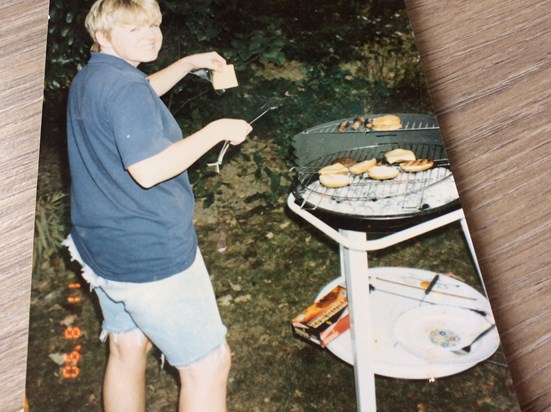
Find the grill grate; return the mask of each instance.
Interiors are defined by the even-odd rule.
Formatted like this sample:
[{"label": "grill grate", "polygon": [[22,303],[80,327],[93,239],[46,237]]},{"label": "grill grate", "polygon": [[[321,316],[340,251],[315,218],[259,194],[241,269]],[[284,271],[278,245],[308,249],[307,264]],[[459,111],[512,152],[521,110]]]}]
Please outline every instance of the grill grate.
[{"label": "grill grate", "polygon": [[367,174],[352,176],[350,185],[343,188],[327,188],[320,184],[318,172],[321,168],[331,164],[341,157],[352,157],[358,162],[374,158],[382,162],[385,153],[398,147],[411,150],[415,153],[417,158],[423,158],[435,160],[444,160],[446,156],[443,145],[433,144],[402,144],[394,143],[368,146],[326,155],[298,168],[296,196],[303,201],[303,207],[314,209],[322,209],[345,215],[378,216],[408,214],[433,208],[457,199],[457,194],[451,171],[446,167],[436,167],[422,172],[414,173],[401,172],[395,179],[381,181],[370,179]]},{"label": "grill grate", "polygon": [[[335,134],[358,133],[385,133],[380,131],[374,131],[365,127],[364,122],[361,122],[357,128],[353,127],[355,119],[345,119],[339,121],[328,123],[314,127],[304,131],[303,134]],[[402,126],[401,128],[390,131],[391,132],[405,132],[431,130],[438,130],[439,128],[438,124],[435,118],[426,118],[422,119],[403,119]],[[339,130],[339,126],[344,122],[348,122],[348,126],[344,130]]]},{"label": "grill grate", "polygon": [[330,197],[335,200],[340,201],[361,201],[374,200],[397,197],[403,198],[403,203],[407,203],[407,197],[416,193],[422,192],[433,185],[451,177],[451,172],[447,169],[441,167],[422,172],[414,173],[401,173],[398,177],[391,180],[381,181],[370,179],[362,175],[358,176],[352,176],[352,180],[350,185],[346,187],[333,189],[325,187],[319,183],[318,177],[306,179],[304,193],[316,193],[320,195]]}]

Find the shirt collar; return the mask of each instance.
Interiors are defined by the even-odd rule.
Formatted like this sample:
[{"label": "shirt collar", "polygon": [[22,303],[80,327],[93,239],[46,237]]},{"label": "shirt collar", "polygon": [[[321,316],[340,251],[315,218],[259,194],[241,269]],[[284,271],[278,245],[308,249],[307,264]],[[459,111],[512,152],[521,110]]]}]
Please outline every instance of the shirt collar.
[{"label": "shirt collar", "polygon": [[89,63],[106,63],[111,65],[122,70],[133,72],[138,74],[145,78],[147,75],[137,68],[120,58],[109,54],[98,52],[92,52],[91,57]]}]

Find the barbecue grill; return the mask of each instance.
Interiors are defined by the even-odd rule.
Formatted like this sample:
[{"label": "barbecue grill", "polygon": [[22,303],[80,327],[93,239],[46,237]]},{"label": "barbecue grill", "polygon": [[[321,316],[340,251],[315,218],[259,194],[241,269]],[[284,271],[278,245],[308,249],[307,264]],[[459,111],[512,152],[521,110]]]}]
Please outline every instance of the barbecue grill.
[{"label": "barbecue grill", "polygon": [[[445,151],[435,116],[416,114],[398,114],[402,124],[401,129],[389,131],[373,131],[363,122],[358,122],[357,118],[341,119],[313,127],[294,136],[293,143],[297,175],[287,201],[289,208],[339,244],[341,268],[341,275],[345,279],[348,297],[351,325],[350,330],[358,407],[360,411],[376,411],[375,385],[374,381],[369,278],[367,252],[385,248],[455,222],[460,222],[468,246],[477,270],[480,277],[476,258]],[[392,180],[376,181],[365,174],[352,177],[349,186],[335,189],[324,187],[319,183],[319,170],[343,157],[350,157],[357,161],[373,159],[384,161],[384,154],[396,148],[408,149],[414,152],[417,158],[427,158],[435,161],[435,167],[422,172],[412,173],[402,172]],[[366,114],[363,119],[374,118],[382,114]]]},{"label": "barbecue grill", "polygon": [[[392,131],[372,131],[363,125],[357,128],[350,126],[342,132],[338,129],[343,122],[353,124],[353,120],[343,119],[323,124],[306,130],[292,138],[298,176],[291,192],[303,208],[340,228],[351,228],[355,230],[362,226],[372,235],[392,232],[441,214],[460,208],[458,196],[437,122],[433,116],[414,114],[400,114],[402,128]],[[319,182],[318,171],[323,167],[331,164],[340,158],[347,157],[359,161],[375,158],[384,162],[384,154],[396,148],[408,149],[414,152],[417,158],[434,160],[436,167],[420,173],[401,173],[398,178],[387,181],[376,181],[365,176],[354,176],[350,185],[345,188],[335,189],[324,188]],[[362,117],[368,119],[379,115],[367,115]]]}]

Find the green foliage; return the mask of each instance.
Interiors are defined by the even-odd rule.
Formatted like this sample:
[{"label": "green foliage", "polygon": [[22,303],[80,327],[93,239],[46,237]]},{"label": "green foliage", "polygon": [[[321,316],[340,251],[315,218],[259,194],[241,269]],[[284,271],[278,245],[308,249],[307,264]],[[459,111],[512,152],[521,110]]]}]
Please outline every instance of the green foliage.
[{"label": "green foliage", "polygon": [[214,202],[216,193],[219,190],[223,183],[218,179],[213,179],[215,173],[203,167],[200,174],[196,169],[196,172],[190,174],[190,180],[194,188],[194,194],[197,199],[202,199],[203,207],[206,208],[210,207]]},{"label": "green foliage", "polygon": [[231,41],[232,49],[226,51],[225,56],[230,59],[237,58],[238,68],[243,68],[246,64],[258,59],[260,63],[265,64],[272,62],[279,66],[285,63],[285,55],[282,50],[284,45],[284,37],[280,26],[282,21],[265,18],[259,18],[259,23],[265,20],[266,26],[259,30],[255,30],[248,33],[237,33]]},{"label": "green foliage", "polygon": [[68,234],[69,210],[66,193],[61,192],[56,192],[42,196],[37,201],[36,205],[33,268],[33,277],[39,278],[42,272],[52,266],[50,261],[58,253],[61,248],[61,243]]},{"label": "green foliage", "polygon": [[45,87],[49,90],[58,90],[66,88],[70,85],[71,79],[87,60],[90,47],[92,42],[84,27],[84,20],[91,3],[77,0],[55,0],[50,2],[47,50]]},{"label": "green foliage", "polygon": [[246,198],[246,202],[252,202],[257,200],[261,200],[266,204],[270,206],[276,206],[282,197],[289,193],[289,184],[283,185],[281,180],[286,180],[291,181],[287,173],[277,173],[273,171],[265,165],[265,162],[262,156],[259,152],[255,152],[253,156],[254,161],[257,166],[257,169],[255,173],[255,179],[260,180],[265,174],[268,178],[270,183],[269,187],[270,191],[258,192],[253,195]]}]

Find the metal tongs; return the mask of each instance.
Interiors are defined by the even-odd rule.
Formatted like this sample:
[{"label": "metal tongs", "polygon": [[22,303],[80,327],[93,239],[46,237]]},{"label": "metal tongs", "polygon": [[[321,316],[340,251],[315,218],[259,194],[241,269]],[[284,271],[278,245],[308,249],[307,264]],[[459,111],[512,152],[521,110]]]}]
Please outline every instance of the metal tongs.
[{"label": "metal tongs", "polygon": [[[223,159],[230,145],[230,140],[225,140],[221,150],[215,163],[208,163],[207,166],[214,167],[216,173],[220,173],[220,167],[222,164]],[[252,124],[251,125],[260,118],[270,111],[279,108],[279,106],[271,106],[265,110],[261,113],[248,124]]]},{"label": "metal tongs", "polygon": [[[212,163],[208,163],[207,165],[215,168],[216,173],[220,173],[220,167],[222,163],[224,156],[230,145],[230,141],[226,140],[223,145],[216,162]],[[212,83],[212,71],[205,69],[200,69],[191,72],[191,74],[195,75],[211,83]],[[268,112],[276,109],[280,106],[273,106],[268,108],[261,113],[248,124],[253,124],[257,120]],[[223,94],[227,90],[223,89],[215,90],[215,92],[219,95]],[[262,106],[265,107],[265,105]]]}]

